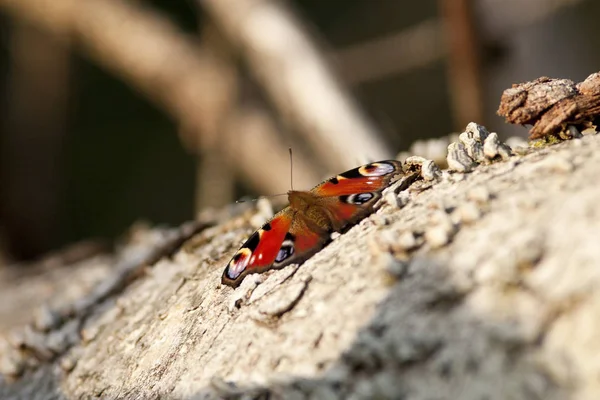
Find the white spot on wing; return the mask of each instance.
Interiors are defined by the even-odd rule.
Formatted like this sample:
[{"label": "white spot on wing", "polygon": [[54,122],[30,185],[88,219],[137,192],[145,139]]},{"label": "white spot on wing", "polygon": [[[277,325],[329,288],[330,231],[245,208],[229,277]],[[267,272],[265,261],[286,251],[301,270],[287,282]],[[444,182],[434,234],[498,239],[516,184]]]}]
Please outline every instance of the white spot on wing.
[{"label": "white spot on wing", "polygon": [[383,176],[392,173],[395,169],[393,165],[386,163],[374,163],[366,166],[361,167],[359,171],[363,176]]}]

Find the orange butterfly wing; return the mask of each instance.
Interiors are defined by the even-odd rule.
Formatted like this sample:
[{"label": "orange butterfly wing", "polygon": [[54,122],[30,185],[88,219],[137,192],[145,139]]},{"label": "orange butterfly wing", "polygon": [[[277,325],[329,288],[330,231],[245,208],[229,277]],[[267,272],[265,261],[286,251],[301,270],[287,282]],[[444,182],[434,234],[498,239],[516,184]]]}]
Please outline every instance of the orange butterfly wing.
[{"label": "orange butterfly wing", "polygon": [[[227,265],[222,276],[222,283],[236,288],[247,274],[263,272],[272,268],[280,268],[291,263],[302,262],[325,246],[330,239],[330,232],[322,229],[305,215],[297,215],[302,212],[288,206],[255,232],[250,237],[236,253]],[[390,160],[365,165],[345,172],[318,185],[309,192],[296,192],[309,199],[313,207],[325,209],[331,220],[332,230],[339,231],[369,214],[383,191],[394,178],[402,174],[401,162]]]},{"label": "orange butterfly wing", "polygon": [[[369,164],[347,171],[322,183],[310,191],[322,198],[322,203],[334,214],[341,225],[347,225],[355,222],[372,212],[375,204],[381,197],[381,192],[397,177],[403,174],[402,165],[399,161],[389,160]],[[333,202],[331,198],[337,198]]]},{"label": "orange butterfly wing", "polygon": [[320,249],[325,240],[322,236],[303,225],[301,220],[294,218],[294,211],[287,207],[276,215],[268,222],[252,234],[244,244],[236,253],[227,265],[222,277],[222,283],[235,287],[239,285],[246,275],[252,273],[259,273],[272,268],[280,268],[293,262],[300,262],[302,257],[306,256],[311,249]]}]

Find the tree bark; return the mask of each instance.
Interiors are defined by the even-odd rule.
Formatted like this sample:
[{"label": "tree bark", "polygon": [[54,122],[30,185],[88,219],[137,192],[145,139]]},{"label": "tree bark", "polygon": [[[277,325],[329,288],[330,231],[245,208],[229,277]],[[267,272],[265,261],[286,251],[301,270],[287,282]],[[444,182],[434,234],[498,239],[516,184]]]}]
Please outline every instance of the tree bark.
[{"label": "tree bark", "polygon": [[[248,208],[212,216],[203,223],[172,230],[135,229],[117,253],[81,260],[70,266],[45,267],[25,280],[15,281],[5,269],[0,289],[0,304],[14,304],[2,311],[1,322],[11,313],[28,315],[43,302],[51,306],[38,314],[29,329],[17,329],[23,322],[4,323],[1,330],[13,333],[0,342],[0,367],[23,377],[0,385],[2,399],[111,398],[258,398],[269,394],[274,398],[333,398],[588,399],[600,397],[598,353],[600,346],[600,323],[597,317],[600,300],[600,251],[597,245],[600,189],[595,183],[600,172],[600,136],[588,135],[553,146],[522,150],[507,160],[477,166],[470,174],[444,172],[440,179],[430,174],[403,190],[396,184],[386,193],[380,210],[340,236],[304,264],[264,274],[248,276],[236,291],[219,283],[223,268],[242,240],[269,215],[268,207]],[[127,276],[116,286],[114,276],[129,265]],[[89,294],[102,290],[103,296]]]}]

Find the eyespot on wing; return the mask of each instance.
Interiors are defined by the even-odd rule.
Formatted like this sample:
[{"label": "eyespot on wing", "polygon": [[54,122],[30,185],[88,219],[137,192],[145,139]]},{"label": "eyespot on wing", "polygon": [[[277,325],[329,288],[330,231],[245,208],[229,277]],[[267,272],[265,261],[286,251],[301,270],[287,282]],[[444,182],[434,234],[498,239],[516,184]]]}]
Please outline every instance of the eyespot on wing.
[{"label": "eyespot on wing", "polygon": [[387,160],[368,164],[350,170],[331,178],[312,189],[311,191],[321,196],[335,196],[350,195],[368,192],[373,192],[382,191],[392,182],[394,178],[403,174],[402,166],[401,162],[394,160]]},{"label": "eyespot on wing", "polygon": [[237,287],[248,273],[261,272],[269,269],[273,264],[291,224],[291,217],[287,208],[279,213],[272,219],[262,227],[253,233],[250,237],[234,255],[227,265],[222,276],[222,283],[233,287]]}]

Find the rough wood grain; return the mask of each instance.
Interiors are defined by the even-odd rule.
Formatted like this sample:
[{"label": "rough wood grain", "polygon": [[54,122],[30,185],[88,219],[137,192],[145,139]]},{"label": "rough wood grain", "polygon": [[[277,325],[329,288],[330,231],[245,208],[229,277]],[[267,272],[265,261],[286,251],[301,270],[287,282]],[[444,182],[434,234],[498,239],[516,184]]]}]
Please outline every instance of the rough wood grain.
[{"label": "rough wood grain", "polygon": [[578,84],[566,79],[552,79],[545,77],[539,78],[534,81],[514,85],[509,89],[505,90],[502,96],[498,114],[505,117],[507,122],[517,124],[527,124],[532,125],[529,138],[533,140],[549,136],[556,136],[562,138],[569,138],[573,136],[572,132],[566,131],[568,126],[572,126],[578,129],[584,129],[590,127],[600,112],[600,73],[594,73],[584,81]]},{"label": "rough wood grain", "polygon": [[[0,385],[1,399],[110,398],[257,398],[268,393],[274,398],[378,398],[545,399],[588,399],[600,397],[598,353],[600,346],[600,323],[597,318],[600,301],[600,251],[597,246],[600,188],[595,183],[600,170],[600,136],[588,136],[478,167],[469,173],[430,174],[429,181],[417,182],[398,194],[388,191],[382,208],[299,267],[292,266],[270,274],[251,276],[235,291],[218,283],[224,265],[244,237],[267,216],[253,213],[230,218],[193,236],[174,254],[146,267],[146,273],[121,291],[99,302],[81,323],[80,338],[60,357],[32,365],[31,355],[21,355],[25,375],[14,383],[4,380]],[[16,356],[9,341],[2,341],[0,366],[7,367],[7,355]],[[64,274],[61,278],[75,285],[83,276]],[[104,259],[88,259],[88,268]],[[1,291],[1,302],[10,300]]]}]

